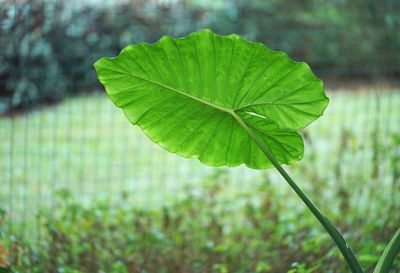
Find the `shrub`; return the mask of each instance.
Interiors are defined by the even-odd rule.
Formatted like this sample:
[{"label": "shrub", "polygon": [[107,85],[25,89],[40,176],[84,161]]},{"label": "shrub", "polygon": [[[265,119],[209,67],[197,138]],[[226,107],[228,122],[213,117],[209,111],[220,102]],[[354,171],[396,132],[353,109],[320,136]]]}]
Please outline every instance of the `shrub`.
[{"label": "shrub", "polygon": [[400,22],[398,14],[399,5],[392,0],[373,2],[335,1],[319,3],[321,1],[272,1],[268,3],[259,0],[223,2],[211,7],[201,1],[179,1],[169,4],[157,4],[152,1],[138,1],[134,3],[121,3],[110,6],[102,5],[86,5],[74,6],[64,1],[18,1],[4,0],[0,7],[0,113],[15,108],[25,108],[36,103],[57,101],[67,95],[92,90],[97,81],[91,67],[92,63],[101,56],[114,56],[126,45],[143,40],[154,41],[164,33],[181,36],[199,28],[210,27],[222,34],[236,32],[254,40],[265,42],[275,49],[284,50],[296,59],[307,60],[319,75],[359,76],[394,75],[400,72],[399,67],[400,57],[399,53],[400,39],[398,29]]}]

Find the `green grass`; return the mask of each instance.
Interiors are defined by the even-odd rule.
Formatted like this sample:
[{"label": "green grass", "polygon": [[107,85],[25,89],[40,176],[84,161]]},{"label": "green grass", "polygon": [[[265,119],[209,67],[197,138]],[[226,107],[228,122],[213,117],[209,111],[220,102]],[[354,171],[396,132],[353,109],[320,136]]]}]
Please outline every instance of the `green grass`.
[{"label": "green grass", "polygon": [[[97,198],[105,197],[113,199],[120,197],[118,193],[125,191],[130,195],[130,200],[139,206],[154,208],[182,194],[185,187],[195,184],[212,172],[211,168],[204,166],[194,159],[188,160],[167,152],[152,143],[136,128],[130,125],[120,110],[116,109],[104,95],[91,95],[67,99],[60,104],[37,109],[25,114],[0,118],[0,175],[1,187],[0,196],[1,204],[10,214],[15,221],[31,218],[39,208],[50,208],[54,203],[54,192],[59,189],[67,188],[84,202]],[[319,184],[336,189],[340,183],[346,188],[354,187],[354,181],[366,187],[357,187],[358,192],[351,192],[353,197],[352,202],[368,205],[368,197],[371,193],[370,189],[378,183],[382,191],[390,192],[390,186],[393,181],[393,173],[390,157],[392,136],[399,133],[400,115],[400,94],[398,90],[392,91],[379,90],[374,92],[328,92],[331,101],[325,115],[307,129],[304,160],[291,167],[295,180],[309,191],[316,191]],[[228,191],[243,191],[252,187],[252,181],[255,176],[268,175],[274,183],[282,183],[280,177],[272,170],[261,172],[247,169],[243,166],[229,170],[229,177],[234,181]],[[370,179],[375,175],[378,164],[378,179]]]}]

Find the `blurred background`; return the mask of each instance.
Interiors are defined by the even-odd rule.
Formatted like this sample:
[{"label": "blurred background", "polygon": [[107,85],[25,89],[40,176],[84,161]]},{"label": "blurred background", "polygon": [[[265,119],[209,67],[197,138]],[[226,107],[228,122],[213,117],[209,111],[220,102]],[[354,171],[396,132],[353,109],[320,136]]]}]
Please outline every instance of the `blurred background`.
[{"label": "blurred background", "polygon": [[[270,48],[287,52],[294,60],[307,62],[324,81],[331,102],[323,117],[301,132],[305,139],[305,155],[302,161],[287,168],[293,177],[345,235],[367,272],[371,272],[381,253],[400,223],[400,2],[396,0],[232,0],[147,0],[125,1],[103,0],[80,1],[0,0],[0,267],[12,267],[15,272],[120,273],[171,272],[256,273],[269,272],[278,273],[349,272],[338,251],[318,223],[274,170],[257,171],[244,168],[209,168],[194,160],[181,158],[154,145],[139,130],[128,123],[122,112],[114,107],[99,84],[92,65],[98,58],[116,56],[124,46],[143,41],[154,42],[166,33],[176,38],[206,27],[220,34],[236,33],[250,40],[263,42]],[[392,272],[400,272],[400,262],[398,258]]]}]

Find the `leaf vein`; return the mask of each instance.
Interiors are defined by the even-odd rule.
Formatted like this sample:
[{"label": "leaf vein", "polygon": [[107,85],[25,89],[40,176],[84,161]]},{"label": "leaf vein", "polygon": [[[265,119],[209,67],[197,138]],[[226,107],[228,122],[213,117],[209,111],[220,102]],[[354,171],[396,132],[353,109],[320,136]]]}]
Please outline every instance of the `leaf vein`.
[{"label": "leaf vein", "polygon": [[[151,123],[151,124],[147,126],[148,128],[153,126],[157,123],[171,115],[173,113],[175,114],[184,109],[186,109],[184,108],[192,102],[189,99],[188,101],[179,107],[178,110],[174,109],[161,117],[160,117],[156,120]],[[178,104],[177,106],[179,106]]]},{"label": "leaf vein", "polygon": [[247,88],[246,92],[242,98],[240,100],[238,104],[239,106],[244,100],[251,92],[250,92],[254,85],[259,79],[267,70],[268,68],[272,66],[277,59],[283,55],[277,55],[269,64],[265,66],[265,67],[257,76],[249,86],[249,88]]},{"label": "leaf vein", "polygon": [[216,134],[218,130],[219,127],[224,119],[225,119],[226,115],[224,114],[223,113],[222,117],[217,125],[214,129],[212,134],[210,136],[208,141],[207,142],[207,143],[202,151],[199,155],[199,158],[201,158],[204,154],[210,144],[212,140]]},{"label": "leaf vein", "polygon": [[197,110],[192,112],[189,116],[184,119],[182,119],[182,121],[178,123],[165,133],[160,139],[160,141],[163,141],[168,134],[169,136],[169,133],[173,132],[173,131],[184,123],[190,118],[202,110],[203,110],[202,107],[198,107],[200,108],[198,109]]},{"label": "leaf vein", "polygon": [[229,162],[229,154],[232,143],[234,128],[235,130],[235,125],[236,123],[234,118],[232,117],[231,125],[230,128],[231,126],[231,131],[229,135],[229,139],[227,149],[225,153],[225,164],[227,165]]},{"label": "leaf vein", "polygon": [[265,90],[263,91],[254,98],[253,97],[252,101],[255,101],[274,87],[280,82],[287,76],[293,72],[299,67],[301,67],[298,65],[294,65],[289,71],[282,76],[270,86]]},{"label": "leaf vein", "polygon": [[228,69],[228,73],[225,85],[224,96],[224,105],[227,105],[227,95],[228,83],[229,81],[232,68],[232,62],[235,49],[237,39],[234,39],[234,41],[231,50],[230,63]]},{"label": "leaf vein", "polygon": [[212,110],[211,113],[211,114],[206,116],[206,118],[201,122],[199,126],[197,126],[195,130],[192,131],[189,135],[185,137],[183,141],[178,145],[176,146],[180,147],[184,147],[183,146],[188,139],[192,139],[191,138],[203,125],[209,121],[210,117],[211,117],[215,114]]},{"label": "leaf vein", "polygon": [[147,109],[142,114],[136,121],[136,125],[137,124],[151,111],[155,108],[171,99],[172,99],[179,95],[177,94],[176,94],[172,96],[162,100],[159,102],[153,105]]},{"label": "leaf vein", "polygon": [[231,107],[234,108],[236,108],[236,101],[238,96],[239,90],[240,92],[240,87],[243,81],[245,75],[248,70],[248,68],[255,54],[258,49],[258,46],[256,46],[251,55],[247,63],[240,80],[238,84],[238,87],[235,93],[235,96]]}]

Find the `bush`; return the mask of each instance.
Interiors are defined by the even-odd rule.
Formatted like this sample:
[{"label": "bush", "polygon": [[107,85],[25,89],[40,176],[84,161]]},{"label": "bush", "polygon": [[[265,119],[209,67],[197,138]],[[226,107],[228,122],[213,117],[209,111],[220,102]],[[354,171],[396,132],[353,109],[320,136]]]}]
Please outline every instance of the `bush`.
[{"label": "bush", "polygon": [[136,1],[132,3],[121,3],[110,6],[103,5],[73,6],[64,1],[17,1],[5,0],[0,7],[0,113],[17,108],[25,108],[36,103],[57,101],[69,94],[92,90],[98,84],[91,64],[102,56],[115,56],[124,47],[129,44],[144,41],[154,41],[164,34],[181,36],[204,27],[209,27],[222,34],[237,33],[251,39],[263,42],[273,49],[283,50],[296,60],[306,60],[320,76],[356,76],[393,75],[400,72],[400,33],[396,30],[400,27],[399,4],[392,0],[378,1],[321,1],[317,0],[297,1],[271,1],[267,3],[262,0],[240,1],[216,1],[214,7],[210,7],[203,1],[179,1],[168,4],[151,1]]},{"label": "bush", "polygon": [[127,44],[144,40],[153,40],[169,27],[165,22],[161,25],[156,19],[162,17],[173,17],[171,10],[156,9],[145,12],[146,5],[133,8],[128,4],[117,5],[111,10],[95,6],[83,6],[79,8],[75,8],[62,1],[49,2],[35,1],[26,1],[16,4],[12,1],[5,1],[0,10],[0,37],[5,37],[0,45],[0,52],[5,52],[0,57],[0,113],[13,109],[27,108],[37,103],[56,102],[68,94],[91,90],[96,86],[97,80],[95,73],[92,67],[93,63],[102,56],[114,56]]}]

